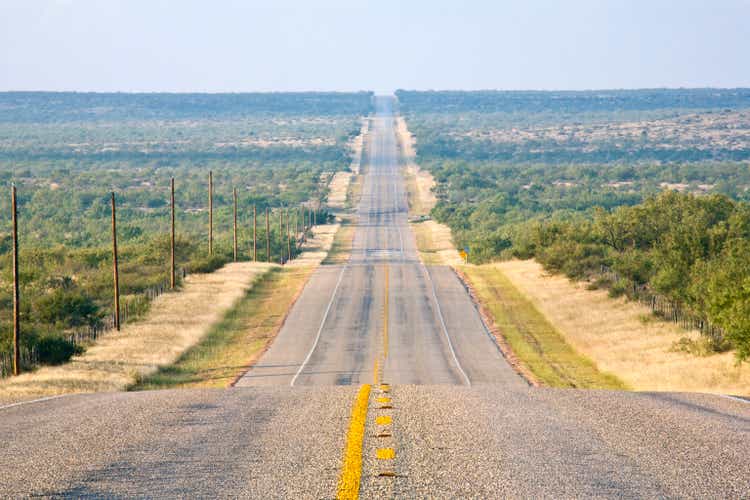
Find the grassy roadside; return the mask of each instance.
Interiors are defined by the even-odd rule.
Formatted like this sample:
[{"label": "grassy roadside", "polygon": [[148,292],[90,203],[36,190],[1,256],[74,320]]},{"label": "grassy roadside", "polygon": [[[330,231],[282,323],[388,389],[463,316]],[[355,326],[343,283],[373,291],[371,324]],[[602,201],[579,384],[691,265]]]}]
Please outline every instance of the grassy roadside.
[{"label": "grassy roadside", "polygon": [[558,387],[592,388],[605,389],[627,389],[626,385],[613,375],[599,371],[592,361],[576,352],[560,333],[536,308],[531,302],[522,295],[497,267],[490,264],[479,266],[461,266],[459,269],[468,279],[476,297],[494,322],[495,329],[502,335],[517,358],[543,385]]},{"label": "grassy roadside", "polygon": [[333,242],[327,256],[321,263],[327,265],[336,264],[341,264],[346,263],[350,256],[352,247],[355,230],[355,226],[351,222],[351,218],[344,215],[341,219],[341,224],[334,237]]},{"label": "grassy roadside", "polygon": [[287,312],[307,281],[314,267],[273,268],[259,278],[252,288],[228,311],[220,321],[214,324],[199,343],[187,351],[173,364],[161,368],[155,373],[132,385],[128,390],[143,390],[192,387],[227,387],[239,374],[260,357],[280,329]]}]

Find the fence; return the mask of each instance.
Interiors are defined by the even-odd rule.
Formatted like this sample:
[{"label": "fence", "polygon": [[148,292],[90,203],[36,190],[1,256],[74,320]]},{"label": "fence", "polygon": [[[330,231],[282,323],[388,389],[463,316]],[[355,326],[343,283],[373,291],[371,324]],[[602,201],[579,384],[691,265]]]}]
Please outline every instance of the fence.
[{"label": "fence", "polygon": [[[121,310],[121,324],[127,323],[129,318],[138,317],[138,311],[143,309],[143,306],[170,290],[170,282],[166,279],[163,283],[147,289],[141,294],[136,296],[133,300],[125,302]],[[115,329],[114,315],[109,315],[96,325],[92,325],[75,331],[67,335],[67,339],[74,344],[82,344],[92,342],[103,335]],[[20,354],[21,365],[27,369],[39,363],[38,353],[35,348],[29,349],[21,346]],[[0,352],[0,378],[11,376],[13,368],[13,358],[11,352]],[[185,269],[178,269],[177,276],[184,280],[188,273]]]},{"label": "fence", "polygon": [[601,266],[600,277],[614,283],[619,282],[629,282],[628,296],[649,307],[655,315],[679,325],[686,330],[697,330],[708,339],[714,349],[719,350],[726,346],[727,339],[725,331],[721,328],[711,323],[703,317],[692,312],[681,303],[655,293],[645,285],[639,285],[621,276],[606,266]]},{"label": "fence", "polygon": [[[38,354],[35,348],[33,347],[29,349],[21,345],[19,354],[21,367],[31,367],[38,363]],[[0,352],[0,379],[12,375],[13,369],[13,354],[9,351],[4,352]]]}]

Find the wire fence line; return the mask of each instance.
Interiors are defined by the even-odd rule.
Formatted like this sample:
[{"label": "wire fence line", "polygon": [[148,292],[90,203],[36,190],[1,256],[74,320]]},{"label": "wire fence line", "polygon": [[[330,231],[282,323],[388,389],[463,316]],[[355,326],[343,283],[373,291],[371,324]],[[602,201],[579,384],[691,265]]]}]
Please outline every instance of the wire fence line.
[{"label": "wire fence line", "polygon": [[[144,306],[170,290],[170,283],[167,279],[158,285],[146,289],[141,293],[123,302],[120,314],[121,325],[142,315]],[[75,345],[84,345],[94,342],[102,336],[115,330],[115,317],[113,313],[106,316],[96,324],[76,329],[63,337]],[[19,350],[21,366],[27,369],[39,364],[39,352],[34,346],[30,349],[22,345]],[[0,351],[0,378],[10,377],[13,372],[13,353],[8,351]],[[298,255],[307,239],[306,230],[293,236],[295,252],[293,258]],[[187,269],[179,268],[176,274],[179,279],[184,280],[188,275]]]},{"label": "wire fence line", "polygon": [[600,278],[615,283],[628,283],[626,295],[649,307],[654,315],[679,325],[684,329],[698,331],[707,338],[715,350],[723,350],[727,344],[727,336],[725,331],[720,327],[713,324],[704,317],[691,311],[681,303],[654,292],[646,285],[639,285],[631,280],[622,276],[607,266],[602,265],[600,271]]},{"label": "wire fence line", "polygon": [[[135,296],[130,300],[123,301],[120,317],[121,324],[127,323],[129,319],[134,319],[141,315],[146,305],[170,290],[170,283],[168,279],[160,284],[146,289],[142,293]],[[109,314],[96,324],[74,330],[63,337],[75,345],[84,345],[95,341],[103,335],[115,330],[115,319],[114,314]],[[21,367],[30,368],[39,363],[39,354],[35,346],[30,349],[22,345],[20,349],[20,355]],[[11,351],[0,352],[0,379],[12,375],[13,365],[13,356]],[[177,276],[184,281],[188,274],[186,269],[182,268],[177,270]]]}]

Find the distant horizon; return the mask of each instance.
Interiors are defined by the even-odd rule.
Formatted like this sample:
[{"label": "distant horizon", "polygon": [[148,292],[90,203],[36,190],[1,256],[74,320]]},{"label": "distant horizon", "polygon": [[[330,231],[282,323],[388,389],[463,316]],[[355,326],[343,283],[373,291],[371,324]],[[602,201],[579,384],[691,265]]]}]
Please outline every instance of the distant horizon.
[{"label": "distant horizon", "polygon": [[260,90],[218,91],[201,91],[139,90],[135,91],[125,90],[47,90],[41,89],[19,90],[12,89],[0,90],[0,93],[44,93],[77,94],[159,94],[186,95],[194,94],[215,95],[270,94],[319,93],[339,93],[343,94],[350,93],[371,92],[376,96],[394,95],[398,91],[423,92],[537,92],[608,92],[631,91],[646,91],[701,90],[750,90],[750,85],[733,87],[707,86],[687,87],[689,86],[663,87],[624,87],[602,88],[530,88],[526,89],[518,88],[398,88],[392,91],[387,91],[367,89],[356,89],[352,90],[340,89],[331,90],[325,89]]}]

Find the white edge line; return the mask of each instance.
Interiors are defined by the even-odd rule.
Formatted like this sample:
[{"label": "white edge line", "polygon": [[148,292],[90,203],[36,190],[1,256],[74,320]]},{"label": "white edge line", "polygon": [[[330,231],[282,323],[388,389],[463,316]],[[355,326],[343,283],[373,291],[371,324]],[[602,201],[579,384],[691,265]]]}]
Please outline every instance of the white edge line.
[{"label": "white edge line", "polygon": [[445,335],[451,352],[457,367],[465,379],[467,386],[471,386],[471,381],[461,366],[456,354],[446,327],[441,308],[436,293],[435,287],[428,268],[423,263],[422,266],[426,273],[431,285],[433,298],[436,305],[442,328]]},{"label": "white edge line", "polygon": [[747,404],[750,404],[750,400],[740,397],[729,395],[722,394],[718,394],[719,396],[732,400],[740,402]]},{"label": "white edge line", "polygon": [[329,313],[342,280],[345,271],[348,267],[348,263],[342,267],[342,268],[336,285],[332,294],[317,332],[316,338],[312,347],[308,353],[302,364],[291,381],[289,387],[293,387],[296,381],[308,362],[316,348]]},{"label": "white edge line", "polygon": [[19,406],[47,401],[64,397],[73,395],[71,394],[60,394],[41,398],[27,401],[23,401],[2,406],[0,406],[0,410],[6,409]]}]

